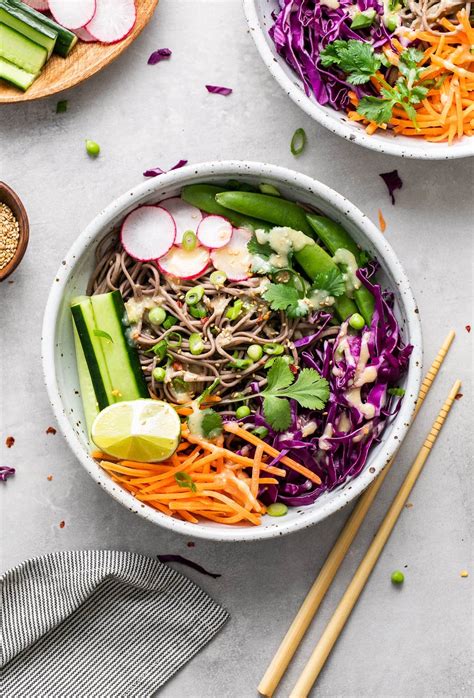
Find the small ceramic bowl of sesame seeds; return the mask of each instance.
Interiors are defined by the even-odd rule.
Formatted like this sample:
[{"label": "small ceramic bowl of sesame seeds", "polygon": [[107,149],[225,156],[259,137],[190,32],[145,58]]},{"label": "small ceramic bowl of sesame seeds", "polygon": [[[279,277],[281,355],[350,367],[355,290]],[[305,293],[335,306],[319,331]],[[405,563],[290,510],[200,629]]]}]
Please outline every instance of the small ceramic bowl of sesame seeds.
[{"label": "small ceramic bowl of sesame seeds", "polygon": [[0,281],[6,279],[16,268],[20,263],[23,257],[27,247],[29,239],[29,225],[27,213],[18,195],[8,186],[4,183],[0,181]]}]

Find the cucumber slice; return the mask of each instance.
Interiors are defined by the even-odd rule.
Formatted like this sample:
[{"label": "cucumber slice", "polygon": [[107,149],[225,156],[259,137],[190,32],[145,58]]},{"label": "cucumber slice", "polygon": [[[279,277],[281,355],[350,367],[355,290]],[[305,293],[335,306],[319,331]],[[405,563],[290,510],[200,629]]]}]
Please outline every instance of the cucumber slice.
[{"label": "cucumber slice", "polygon": [[48,56],[47,51],[44,47],[37,44],[4,24],[0,24],[0,57],[5,59],[16,65],[29,73],[38,73],[46,62]]},{"label": "cucumber slice", "polygon": [[10,62],[0,57],[0,78],[5,80],[25,91],[28,89],[36,78],[38,74],[30,73],[22,69]]},{"label": "cucumber slice", "polygon": [[[72,301],[71,310],[100,411],[114,402],[150,397],[136,348],[128,337],[127,318],[125,307],[120,292],[115,292],[88,297],[79,297]],[[85,403],[84,408],[87,415],[88,408]],[[78,358],[78,371],[82,370],[79,366],[79,355]]]},{"label": "cucumber slice", "polygon": [[71,31],[59,25],[53,20],[18,0],[5,0],[11,6],[20,9],[26,14],[37,20],[46,27],[55,30],[58,35],[53,52],[63,57],[66,57],[78,41],[78,37]]},{"label": "cucumber slice", "polygon": [[58,36],[58,32],[40,22],[18,8],[0,0],[0,22],[8,26],[37,44],[44,47],[47,51],[47,58],[51,56]]}]

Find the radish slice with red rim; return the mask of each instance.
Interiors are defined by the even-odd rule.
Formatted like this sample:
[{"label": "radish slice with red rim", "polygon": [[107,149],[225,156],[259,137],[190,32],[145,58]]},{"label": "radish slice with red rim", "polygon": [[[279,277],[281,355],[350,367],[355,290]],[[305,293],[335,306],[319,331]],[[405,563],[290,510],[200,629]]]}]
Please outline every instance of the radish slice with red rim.
[{"label": "radish slice with red rim", "polygon": [[49,4],[48,0],[23,0],[24,3],[34,9],[38,11],[42,11],[43,12],[48,10],[49,8]]},{"label": "radish slice with red rim", "polygon": [[87,31],[100,42],[109,44],[117,42],[127,37],[134,27],[136,20],[136,10],[134,0],[96,0],[96,11],[93,17],[86,27]]},{"label": "radish slice with red rim", "polygon": [[176,246],[171,249],[168,254],[158,260],[157,263],[160,270],[164,273],[180,279],[195,279],[202,275],[206,270],[209,264],[210,259],[209,250],[203,247],[196,247],[193,251],[188,251],[181,247]]},{"label": "radish slice with red rim", "polygon": [[165,255],[173,245],[176,234],[175,224],[171,215],[163,209],[158,207],[145,205],[134,210],[124,219],[121,230],[121,242],[126,252],[133,258],[140,261],[146,261],[155,260]]},{"label": "radish slice with red rim", "polygon": [[92,43],[97,42],[97,38],[96,40],[84,27],[74,30],[74,32],[80,41],[82,41],[88,43]]},{"label": "radish slice with red rim", "polygon": [[233,229],[231,241],[224,247],[217,249],[211,251],[211,259],[214,266],[217,270],[225,273],[230,281],[241,281],[251,277],[251,265],[252,259],[247,247],[247,245],[252,236],[251,232],[245,228]]},{"label": "radish slice with red rim", "polygon": [[232,224],[224,217],[217,215],[210,215],[202,219],[197,231],[197,237],[202,244],[210,248],[215,249],[223,247],[229,243],[232,237],[233,231]]},{"label": "radish slice with red rim", "polygon": [[56,22],[65,27],[72,30],[80,28],[84,26],[92,20],[96,11],[96,0],[49,0],[49,9],[53,16]]},{"label": "radish slice with red rim", "polygon": [[176,227],[176,237],[175,244],[181,244],[183,236],[186,231],[190,230],[196,234],[199,225],[203,217],[200,209],[185,202],[180,197],[173,197],[162,201],[158,205],[166,210],[171,214],[175,221]]}]

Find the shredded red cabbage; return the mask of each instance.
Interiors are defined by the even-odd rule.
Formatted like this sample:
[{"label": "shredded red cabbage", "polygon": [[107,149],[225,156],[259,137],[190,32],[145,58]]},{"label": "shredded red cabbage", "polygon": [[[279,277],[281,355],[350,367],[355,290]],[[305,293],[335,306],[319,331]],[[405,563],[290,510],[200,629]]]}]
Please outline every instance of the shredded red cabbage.
[{"label": "shredded red cabbage", "polygon": [[398,189],[402,189],[403,183],[400,177],[397,169],[393,170],[394,171],[384,173],[380,173],[380,177],[382,178],[386,185],[393,204],[395,204],[395,199],[394,192]]},{"label": "shredded red cabbage", "polygon": [[14,475],[16,471],[14,470],[16,469],[6,466],[0,466],[0,481],[6,481],[8,477],[10,477]]},{"label": "shredded red cabbage", "polygon": [[181,159],[172,167],[168,170],[163,170],[162,168],[158,167],[147,170],[143,172],[143,176],[148,177],[155,177],[180,168],[186,165],[188,161],[184,159]]},{"label": "shredded red cabbage", "polygon": [[[317,370],[330,383],[330,397],[324,412],[301,408],[293,400],[291,404],[292,425],[285,433],[274,431],[266,421],[261,406],[257,408],[257,412],[241,420],[248,428],[265,427],[269,430],[265,440],[281,452],[304,465],[322,479],[319,486],[278,462],[280,467],[286,470],[286,477],[279,478],[279,485],[261,486],[258,496],[265,505],[279,501],[291,506],[312,504],[323,492],[329,491],[360,474],[366,464],[370,450],[377,443],[388,422],[399,410],[402,398],[389,394],[388,389],[397,386],[407,370],[412,345],[404,345],[398,324],[393,311],[393,295],[370,280],[378,266],[372,261],[366,268],[357,270],[359,281],[374,295],[375,307],[371,324],[358,334],[351,334],[347,321],[342,323],[337,334],[331,336],[324,332],[331,318],[330,313],[320,312],[314,318],[316,332],[295,342],[299,349],[304,348],[300,354],[301,364]],[[280,461],[281,456],[271,463]]]},{"label": "shredded red cabbage", "polygon": [[207,85],[205,86],[208,92],[212,94],[217,94],[225,96],[229,95],[234,91],[230,88],[225,87],[221,86]]},{"label": "shredded red cabbage", "polygon": [[[335,66],[324,68],[320,61],[320,52],[330,43],[338,39],[348,40],[353,39],[371,43],[376,50],[391,40],[383,21],[375,21],[370,28],[353,30],[350,26],[353,18],[351,12],[355,6],[353,0],[339,0],[338,7],[334,8],[322,4],[317,0],[280,0],[280,12],[276,15],[274,23],[269,32],[277,51],[302,80],[306,94],[313,93],[319,103],[323,105],[327,104],[338,110],[344,110],[349,104],[349,92],[354,91],[358,97],[375,93],[371,83],[358,86],[348,83],[344,78],[344,74]],[[359,11],[374,9],[380,17],[384,16],[383,3],[376,0],[358,0]]]},{"label": "shredded red cabbage", "polygon": [[155,51],[150,55],[147,61],[148,65],[154,65],[158,63],[163,60],[168,59],[172,55],[172,51],[168,48],[163,48]]}]

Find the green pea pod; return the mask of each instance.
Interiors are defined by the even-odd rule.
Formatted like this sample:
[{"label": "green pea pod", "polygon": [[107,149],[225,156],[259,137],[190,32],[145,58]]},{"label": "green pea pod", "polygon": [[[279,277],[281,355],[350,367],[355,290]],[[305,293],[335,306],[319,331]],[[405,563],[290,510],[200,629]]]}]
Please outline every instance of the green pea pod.
[{"label": "green pea pod", "polygon": [[195,206],[204,212],[225,217],[236,227],[245,227],[253,230],[260,229],[269,229],[272,227],[268,223],[250,217],[228,209],[220,205],[216,200],[216,195],[227,191],[226,187],[208,184],[197,184],[185,186],[182,190],[181,198],[188,203]]},{"label": "green pea pod", "polygon": [[215,196],[217,203],[229,210],[254,218],[262,219],[277,226],[288,227],[301,231],[308,235],[312,235],[312,230],[306,219],[305,210],[296,203],[270,195],[237,191],[222,191]]},{"label": "green pea pod", "polygon": [[[341,225],[325,217],[312,214],[306,216],[311,227],[332,254],[335,254],[338,249],[346,249],[352,253],[359,264],[360,261],[361,250]],[[359,310],[367,324],[371,324],[374,308],[374,297],[364,285],[354,291],[354,297]]]}]

